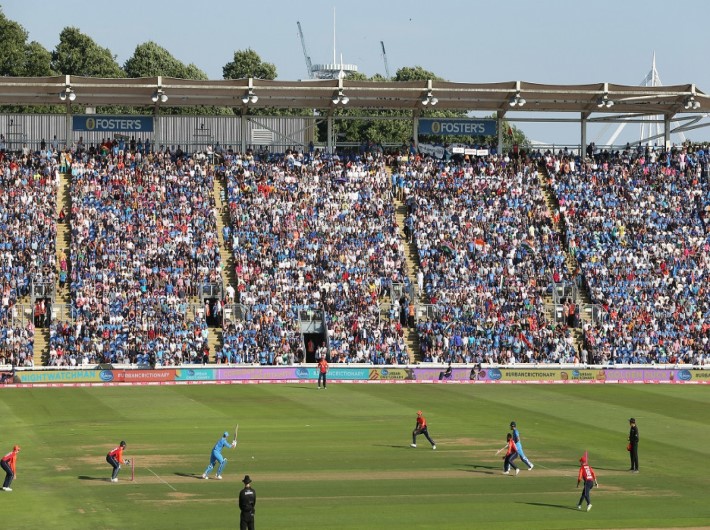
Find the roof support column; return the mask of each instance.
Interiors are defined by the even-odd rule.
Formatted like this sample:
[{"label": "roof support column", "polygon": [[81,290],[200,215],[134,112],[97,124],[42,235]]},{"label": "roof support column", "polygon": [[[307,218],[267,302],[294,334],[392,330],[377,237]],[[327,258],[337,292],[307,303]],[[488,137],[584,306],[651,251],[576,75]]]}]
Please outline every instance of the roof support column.
[{"label": "roof support column", "polygon": [[668,113],[664,115],[663,129],[664,145],[667,150],[670,150],[671,144],[671,117]]},{"label": "roof support column", "polygon": [[153,147],[156,152],[162,144],[161,135],[161,122],[159,114],[159,103],[155,103],[153,111],[153,120],[154,130]]},{"label": "roof support column", "polygon": [[332,155],[334,151],[334,138],[333,134],[334,126],[334,120],[332,111],[330,111],[327,116],[327,152]]},{"label": "roof support column", "polygon": [[247,149],[248,122],[244,109],[242,111],[240,118],[240,149],[242,154],[246,153]]},{"label": "roof support column", "polygon": [[418,152],[418,133],[420,113],[420,109],[416,109],[413,111],[412,122],[412,136],[414,147]]},{"label": "roof support column", "polygon": [[497,139],[497,151],[498,155],[502,155],[503,151],[503,119],[506,111],[497,111],[496,115]]},{"label": "roof support column", "polygon": [[580,159],[584,159],[586,155],[587,145],[587,122],[589,115],[588,113],[582,113],[581,116],[581,142],[580,140],[581,146],[580,151],[579,156],[580,154]]},{"label": "roof support column", "polygon": [[73,137],[73,118],[72,114],[71,103],[67,97],[66,108],[65,135],[65,145],[67,150],[72,148],[74,142]]}]

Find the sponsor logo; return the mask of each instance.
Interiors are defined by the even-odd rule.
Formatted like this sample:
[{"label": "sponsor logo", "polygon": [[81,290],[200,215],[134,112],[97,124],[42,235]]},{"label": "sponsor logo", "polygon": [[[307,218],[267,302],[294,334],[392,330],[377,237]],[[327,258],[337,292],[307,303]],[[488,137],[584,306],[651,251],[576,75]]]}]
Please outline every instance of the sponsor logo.
[{"label": "sponsor logo", "polygon": [[484,135],[486,131],[485,123],[473,121],[472,122],[452,121],[433,121],[431,124],[431,132],[434,134],[454,135],[458,134],[465,135]]},{"label": "sponsor logo", "polygon": [[693,374],[688,370],[680,370],[677,375],[678,379],[682,380],[683,381],[688,381],[692,379],[693,378]]},{"label": "sponsor logo", "polygon": [[377,380],[381,379],[386,380],[407,380],[414,379],[413,370],[409,369],[396,368],[390,369],[382,368],[384,369],[374,369],[370,370],[369,377],[370,380]]},{"label": "sponsor logo", "polygon": [[493,368],[495,369],[490,369],[481,372],[483,378],[487,377],[492,380],[499,380],[502,378],[502,374],[500,370]]},{"label": "sponsor logo", "polygon": [[309,370],[306,368],[297,368],[296,371],[296,376],[300,379],[305,379],[309,378]]},{"label": "sponsor logo", "polygon": [[114,378],[113,372],[110,370],[102,370],[99,375],[99,378],[104,382],[109,382],[113,380]]}]

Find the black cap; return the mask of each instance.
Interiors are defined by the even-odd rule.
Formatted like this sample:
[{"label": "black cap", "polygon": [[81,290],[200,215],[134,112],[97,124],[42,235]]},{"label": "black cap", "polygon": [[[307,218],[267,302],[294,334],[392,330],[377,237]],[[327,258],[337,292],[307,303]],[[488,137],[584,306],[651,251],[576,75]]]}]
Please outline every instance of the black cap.
[{"label": "black cap", "polygon": [[629,421],[631,423],[636,423],[636,422],[635,418],[630,418]]},{"label": "black cap", "polygon": [[515,421],[511,421],[510,426],[512,427],[516,427],[516,423]]},{"label": "black cap", "polygon": [[245,476],[242,481],[245,484],[250,484],[252,481],[249,475],[245,475]]},{"label": "black cap", "polygon": [[125,441],[121,441],[120,444],[120,446],[124,447],[126,446],[126,442]]}]

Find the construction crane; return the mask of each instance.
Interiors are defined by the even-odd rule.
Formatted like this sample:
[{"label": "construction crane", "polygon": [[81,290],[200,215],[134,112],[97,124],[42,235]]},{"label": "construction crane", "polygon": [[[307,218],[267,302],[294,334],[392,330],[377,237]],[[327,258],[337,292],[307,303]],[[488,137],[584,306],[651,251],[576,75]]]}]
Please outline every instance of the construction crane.
[{"label": "construction crane", "polygon": [[381,45],[382,55],[384,62],[386,77],[389,80],[391,77],[387,58],[385,48],[384,41],[380,41]]},{"label": "construction crane", "polygon": [[311,59],[307,50],[307,49],[304,37],[301,26],[300,21],[297,21],[298,31],[300,38],[305,59],[309,78],[313,80],[314,76],[313,69]]}]

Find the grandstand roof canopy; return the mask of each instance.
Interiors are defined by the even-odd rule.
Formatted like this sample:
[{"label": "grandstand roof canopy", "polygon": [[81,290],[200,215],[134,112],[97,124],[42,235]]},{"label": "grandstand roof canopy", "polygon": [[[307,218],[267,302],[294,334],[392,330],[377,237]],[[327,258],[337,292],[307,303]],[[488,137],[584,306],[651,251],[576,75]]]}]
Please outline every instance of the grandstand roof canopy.
[{"label": "grandstand roof canopy", "polygon": [[[379,82],[350,80],[346,79],[289,81],[251,79],[198,81],[163,77],[143,78],[92,78],[66,75],[40,78],[22,78],[0,77],[0,105],[38,105],[61,104],[59,94],[68,89],[75,93],[74,106],[93,107],[104,105],[144,106],[220,106],[250,108],[313,108],[317,109],[344,108],[332,101],[339,91],[349,99],[346,108],[375,109],[421,109],[423,100],[429,93],[438,100],[436,110],[552,112],[602,113],[673,116],[678,113],[697,113],[710,109],[710,97],[691,84],[668,86],[631,86],[608,83],[596,83],[580,85],[547,85],[517,81],[494,83],[459,83],[443,81]],[[250,91],[259,98],[256,102],[243,103],[243,99]],[[510,101],[517,96],[525,100],[524,106],[511,106]],[[164,102],[154,102],[153,97],[159,91],[169,98]],[[613,106],[601,105],[604,101],[613,101]]]}]

